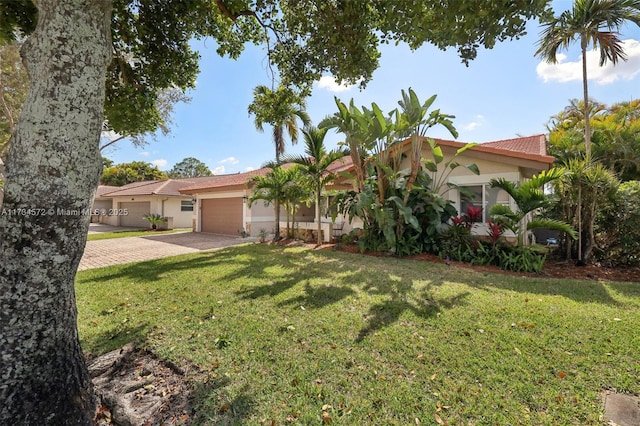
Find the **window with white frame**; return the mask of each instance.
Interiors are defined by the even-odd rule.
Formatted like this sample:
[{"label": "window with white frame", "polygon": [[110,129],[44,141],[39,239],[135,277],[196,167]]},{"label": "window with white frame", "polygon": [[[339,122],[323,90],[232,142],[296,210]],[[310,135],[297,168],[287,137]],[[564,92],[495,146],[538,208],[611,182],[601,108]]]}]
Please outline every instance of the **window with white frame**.
[{"label": "window with white frame", "polygon": [[486,222],[490,219],[489,214],[489,210],[493,205],[498,204],[509,205],[509,195],[503,190],[499,188],[493,188],[487,183],[484,184],[460,186],[460,209],[459,214],[462,215],[467,213],[469,207],[482,208],[482,222]]},{"label": "window with white frame", "polygon": [[193,211],[193,202],[190,200],[185,200],[181,201],[181,211],[184,212],[189,211]]}]

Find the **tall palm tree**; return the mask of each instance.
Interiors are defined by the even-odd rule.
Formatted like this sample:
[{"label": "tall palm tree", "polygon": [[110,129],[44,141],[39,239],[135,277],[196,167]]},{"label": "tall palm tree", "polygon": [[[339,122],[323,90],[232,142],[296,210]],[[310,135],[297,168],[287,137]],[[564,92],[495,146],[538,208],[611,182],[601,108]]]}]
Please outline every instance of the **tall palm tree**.
[{"label": "tall palm tree", "polygon": [[556,63],[558,50],[562,48],[567,48],[574,40],[579,40],[582,54],[583,89],[585,126],[585,149],[587,158],[591,157],[591,132],[589,120],[589,107],[586,58],[587,48],[591,45],[600,50],[600,67],[610,60],[615,65],[620,59],[627,60],[619,35],[619,30],[626,21],[630,21],[640,26],[640,0],[575,0],[572,10],[564,12],[543,24],[543,29],[536,54],[547,62]]},{"label": "tall palm tree", "polygon": [[299,129],[298,124],[298,120],[302,121],[303,126],[307,126],[311,124],[311,120],[305,109],[305,102],[303,97],[292,89],[284,86],[279,86],[275,91],[263,85],[259,85],[253,91],[254,99],[248,108],[249,113],[255,115],[254,123],[257,130],[264,131],[263,124],[270,124],[273,128],[273,139],[275,147],[275,154],[276,162],[279,162],[281,157],[285,150],[285,141],[284,137],[285,129],[291,140],[292,144],[296,144],[298,140]]},{"label": "tall palm tree", "polygon": [[328,151],[324,141],[328,128],[319,129],[314,127],[309,127],[303,131],[306,156],[293,156],[284,158],[284,161],[299,164],[303,174],[309,177],[312,182],[315,199],[315,215],[317,222],[317,245],[321,245],[322,241],[321,234],[322,230],[320,205],[322,200],[322,192],[327,184],[335,179],[335,175],[329,171],[329,166],[336,160],[343,157],[349,153],[345,150],[336,150]]}]

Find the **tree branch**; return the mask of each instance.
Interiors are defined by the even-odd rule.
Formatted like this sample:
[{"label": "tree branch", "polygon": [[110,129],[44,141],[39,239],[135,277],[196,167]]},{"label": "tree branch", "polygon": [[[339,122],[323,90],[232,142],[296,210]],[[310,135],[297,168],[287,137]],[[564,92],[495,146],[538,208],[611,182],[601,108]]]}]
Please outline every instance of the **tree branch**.
[{"label": "tree branch", "polygon": [[99,150],[102,151],[106,148],[127,137],[128,136],[122,136],[122,135],[117,138],[99,147]]}]

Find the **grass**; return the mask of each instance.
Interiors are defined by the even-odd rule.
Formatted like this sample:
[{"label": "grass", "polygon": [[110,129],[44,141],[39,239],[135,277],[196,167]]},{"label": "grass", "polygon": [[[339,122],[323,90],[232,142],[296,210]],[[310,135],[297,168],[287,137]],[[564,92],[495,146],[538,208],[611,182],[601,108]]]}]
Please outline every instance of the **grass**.
[{"label": "grass", "polygon": [[145,230],[125,231],[109,232],[90,234],[87,237],[87,241],[92,241],[109,239],[120,238],[134,237],[155,235],[170,234],[178,232],[183,232],[192,230],[190,228],[178,228],[176,229],[159,231]]},{"label": "grass", "polygon": [[167,360],[190,368],[197,414],[195,424],[220,425],[322,424],[331,420],[333,425],[398,425],[421,424],[476,425],[602,425],[600,391],[611,388],[630,393],[640,393],[640,362],[636,352],[640,346],[640,284],[524,278],[479,272],[430,263],[299,248],[285,248],[253,244],[200,254],[79,272],[76,285],[81,340],[85,352],[101,354],[133,340]]}]

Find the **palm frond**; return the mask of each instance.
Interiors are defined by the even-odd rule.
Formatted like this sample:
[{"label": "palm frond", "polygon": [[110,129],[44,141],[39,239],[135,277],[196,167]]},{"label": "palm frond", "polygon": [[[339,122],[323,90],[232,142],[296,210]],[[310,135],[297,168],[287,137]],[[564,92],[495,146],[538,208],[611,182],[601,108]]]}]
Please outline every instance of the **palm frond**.
[{"label": "palm frond", "polygon": [[539,229],[543,228],[557,231],[566,233],[573,239],[577,239],[577,233],[574,228],[570,225],[564,222],[558,220],[546,219],[533,219],[527,223],[527,230]]}]

